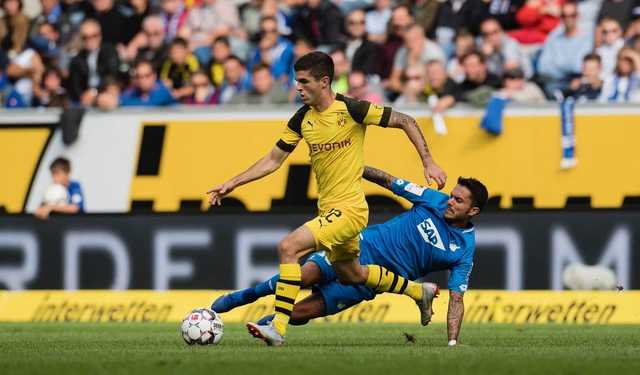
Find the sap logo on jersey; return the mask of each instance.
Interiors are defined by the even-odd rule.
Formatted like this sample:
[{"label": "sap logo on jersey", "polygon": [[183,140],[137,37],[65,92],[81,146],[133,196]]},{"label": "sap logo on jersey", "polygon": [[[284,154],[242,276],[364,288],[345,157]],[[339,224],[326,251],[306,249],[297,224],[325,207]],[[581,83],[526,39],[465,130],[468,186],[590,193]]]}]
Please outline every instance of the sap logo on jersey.
[{"label": "sap logo on jersey", "polygon": [[446,251],[444,244],[438,231],[436,227],[431,218],[428,218],[421,223],[417,225],[417,228],[424,240],[429,243],[433,246],[442,250]]}]

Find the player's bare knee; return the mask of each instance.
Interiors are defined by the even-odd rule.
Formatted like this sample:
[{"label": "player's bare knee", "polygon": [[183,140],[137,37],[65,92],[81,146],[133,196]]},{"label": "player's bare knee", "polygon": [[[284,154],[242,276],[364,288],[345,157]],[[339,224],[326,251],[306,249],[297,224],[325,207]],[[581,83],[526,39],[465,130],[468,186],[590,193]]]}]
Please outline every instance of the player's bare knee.
[{"label": "player's bare knee", "polygon": [[285,238],[279,243],[278,247],[278,251],[281,262],[286,263],[293,263],[298,261],[297,249],[294,244],[292,240]]}]

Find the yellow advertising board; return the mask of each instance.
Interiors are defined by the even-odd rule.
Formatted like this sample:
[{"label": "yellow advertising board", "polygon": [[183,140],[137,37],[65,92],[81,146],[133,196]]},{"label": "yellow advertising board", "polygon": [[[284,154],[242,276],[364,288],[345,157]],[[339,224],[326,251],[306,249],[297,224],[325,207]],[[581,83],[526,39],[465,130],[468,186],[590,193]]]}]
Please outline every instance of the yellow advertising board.
[{"label": "yellow advertising board", "polygon": [[[56,291],[22,291],[18,292],[0,292],[0,321],[5,322],[180,322],[193,307],[209,306],[210,302],[227,291],[80,291],[76,292]],[[640,291],[612,292],[526,291],[511,292],[505,291],[475,290],[465,294],[465,322],[480,323],[500,323],[533,324],[549,323],[564,324],[640,324]],[[389,294],[382,294],[372,301],[364,302],[333,316],[315,320],[314,323],[341,322],[419,323],[419,314],[414,302],[407,297]],[[226,323],[238,323],[257,320],[273,311],[273,297],[269,296],[221,316]],[[448,295],[445,290],[434,302],[434,323],[446,323]],[[300,298],[307,296],[306,291]]]}]

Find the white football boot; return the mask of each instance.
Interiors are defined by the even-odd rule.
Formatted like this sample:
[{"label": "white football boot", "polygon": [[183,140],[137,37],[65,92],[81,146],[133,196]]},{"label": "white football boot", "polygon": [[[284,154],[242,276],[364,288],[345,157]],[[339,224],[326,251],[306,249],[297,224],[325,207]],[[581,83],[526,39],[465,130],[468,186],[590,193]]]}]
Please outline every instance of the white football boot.
[{"label": "white football boot", "polygon": [[439,289],[437,285],[429,282],[424,282],[426,283],[422,283],[423,294],[422,299],[416,302],[420,310],[421,316],[421,324],[426,327],[430,322],[433,314],[432,305],[433,299],[439,295]]},{"label": "white football boot", "polygon": [[254,337],[262,340],[269,346],[280,346],[284,344],[284,337],[278,333],[271,321],[268,325],[259,325],[255,323],[249,322],[246,326],[250,334]]}]

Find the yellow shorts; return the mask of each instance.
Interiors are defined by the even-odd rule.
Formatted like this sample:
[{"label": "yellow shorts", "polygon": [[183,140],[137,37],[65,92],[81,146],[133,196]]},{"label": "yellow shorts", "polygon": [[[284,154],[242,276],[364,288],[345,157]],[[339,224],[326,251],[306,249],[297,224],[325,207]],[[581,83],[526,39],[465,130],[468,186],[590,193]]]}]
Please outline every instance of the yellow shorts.
[{"label": "yellow shorts", "polygon": [[347,208],[341,207],[321,211],[319,215],[306,223],[304,225],[311,230],[315,240],[316,248],[320,250],[325,250],[329,259],[331,262],[351,260],[359,257],[359,234],[366,226],[368,222],[368,208],[350,207]]}]

